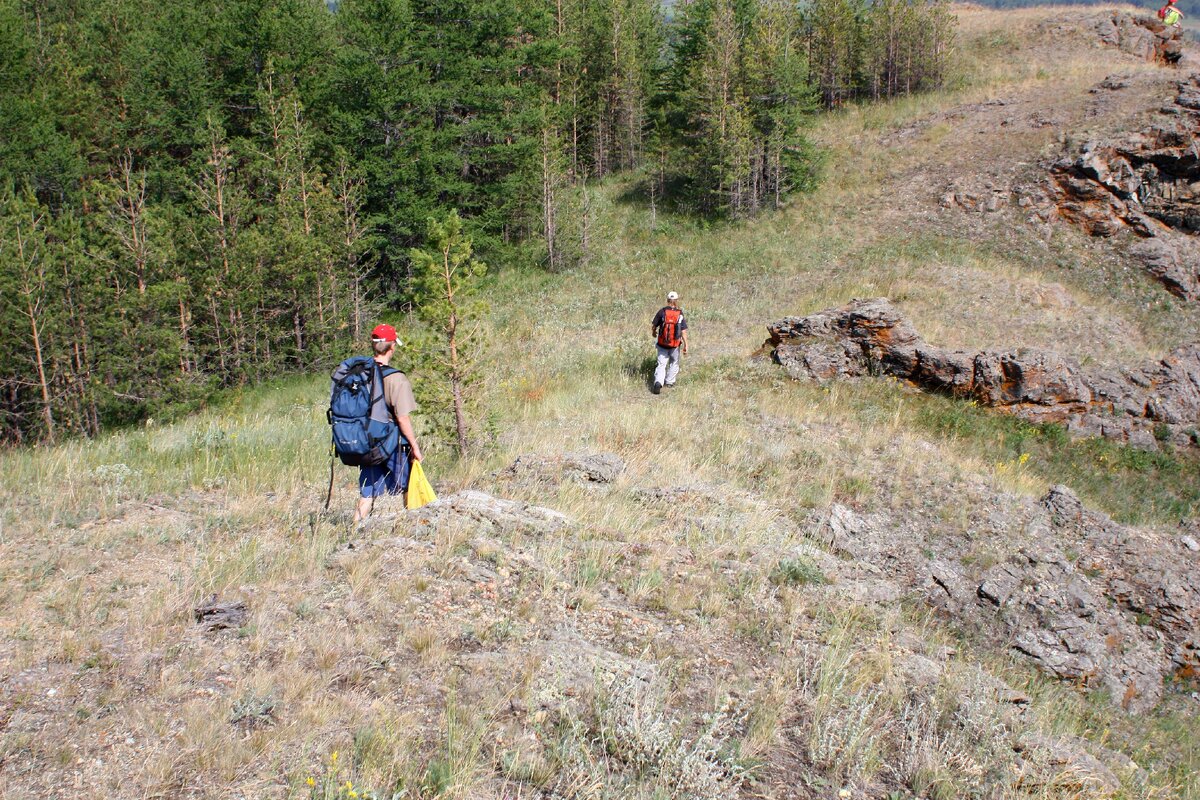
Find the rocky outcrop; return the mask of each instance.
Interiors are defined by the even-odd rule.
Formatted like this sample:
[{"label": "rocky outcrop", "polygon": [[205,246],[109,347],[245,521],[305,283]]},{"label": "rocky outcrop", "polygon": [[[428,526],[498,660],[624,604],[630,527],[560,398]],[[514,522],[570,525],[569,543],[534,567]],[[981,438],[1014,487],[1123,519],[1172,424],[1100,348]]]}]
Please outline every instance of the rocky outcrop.
[{"label": "rocky outcrop", "polygon": [[[813,527],[812,536],[848,559],[881,567],[896,590],[887,602],[915,593],[972,636],[1001,647],[1011,648],[1049,675],[1083,687],[1105,690],[1114,703],[1135,714],[1151,710],[1163,696],[1165,678],[1195,675],[1200,661],[1200,555],[1179,540],[1123,526],[1086,507],[1068,487],[1055,485],[1039,502],[998,498],[998,527],[985,533],[989,558],[981,559],[970,538],[933,539],[928,536],[928,525],[919,519],[865,518],[839,505]],[[833,589],[861,604],[861,595],[880,581],[868,575],[826,564],[821,567],[834,581]]]},{"label": "rocky outcrop", "polygon": [[1200,73],[1179,84],[1175,102],[1163,109],[1164,119],[1147,128],[1118,139],[1087,142],[1079,153],[1052,163],[1046,182],[1017,189],[1018,204],[1044,223],[1056,218],[1077,225],[1093,236],[1110,237],[1128,231],[1143,241],[1132,247],[1130,253],[1173,293],[1188,300],[1200,300],[1200,191]]},{"label": "rocky outcrop", "polygon": [[1173,547],[1147,534],[1117,524],[1103,514],[1086,509],[1068,488],[1056,485],[1042,500],[1042,513],[1035,513],[1025,524],[1021,539],[1027,543],[1002,562],[978,572],[953,559],[936,560],[929,569],[928,597],[931,603],[962,619],[997,620],[1014,648],[1050,674],[1083,685],[1105,687],[1114,701],[1132,712],[1148,711],[1161,699],[1164,678],[1174,674],[1195,674],[1200,658],[1200,557],[1182,547]]},{"label": "rocky outcrop", "polygon": [[765,344],[792,378],[823,380],[871,375],[891,375],[926,389],[967,399],[1014,414],[1031,421],[1062,423],[1079,435],[1100,435],[1153,449],[1162,440],[1184,445],[1200,443],[1200,342],[1181,347],[1162,360],[1139,368],[1108,371],[1084,371],[1076,362],[1053,351],[1029,348],[1003,351],[959,352],[929,345],[887,299],[858,300],[802,318],[789,317],[768,325],[770,337]]},{"label": "rocky outcrop", "polygon": [[466,490],[439,499],[419,509],[398,514],[383,514],[368,518],[362,527],[366,530],[390,529],[405,525],[413,535],[424,535],[447,526],[495,534],[519,533],[532,534],[554,533],[570,526],[572,520],[560,512],[517,501],[501,499],[480,491]]},{"label": "rocky outcrop", "polygon": [[549,455],[527,454],[519,456],[512,464],[500,473],[501,478],[519,481],[534,481],[557,483],[564,479],[586,484],[604,484],[614,482],[625,470],[625,462],[613,453],[566,453],[559,455]]},{"label": "rocky outcrop", "polygon": [[1182,55],[1182,37],[1179,30],[1167,26],[1156,18],[1135,16],[1123,11],[1115,11],[1096,20],[1094,29],[1101,42],[1148,61],[1166,64],[1178,63]]}]

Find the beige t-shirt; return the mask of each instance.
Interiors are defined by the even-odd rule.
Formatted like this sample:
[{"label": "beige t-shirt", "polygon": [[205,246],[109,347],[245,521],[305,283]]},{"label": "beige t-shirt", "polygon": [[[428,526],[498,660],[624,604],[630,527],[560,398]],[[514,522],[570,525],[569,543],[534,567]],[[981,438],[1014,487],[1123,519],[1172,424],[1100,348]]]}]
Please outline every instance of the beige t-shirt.
[{"label": "beige t-shirt", "polygon": [[386,402],[397,420],[410,414],[417,409],[411,384],[405,374],[401,372],[396,372],[386,376],[384,380],[384,393]]}]

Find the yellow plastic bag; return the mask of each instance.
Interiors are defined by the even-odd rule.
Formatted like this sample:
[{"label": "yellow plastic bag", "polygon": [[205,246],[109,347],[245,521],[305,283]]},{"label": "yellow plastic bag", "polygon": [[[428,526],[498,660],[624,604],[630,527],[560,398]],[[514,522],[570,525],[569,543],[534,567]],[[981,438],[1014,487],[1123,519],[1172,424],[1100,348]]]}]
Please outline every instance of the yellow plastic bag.
[{"label": "yellow plastic bag", "polygon": [[411,510],[420,508],[436,500],[437,496],[425,475],[420,461],[413,461],[411,466],[406,503],[407,509]]}]

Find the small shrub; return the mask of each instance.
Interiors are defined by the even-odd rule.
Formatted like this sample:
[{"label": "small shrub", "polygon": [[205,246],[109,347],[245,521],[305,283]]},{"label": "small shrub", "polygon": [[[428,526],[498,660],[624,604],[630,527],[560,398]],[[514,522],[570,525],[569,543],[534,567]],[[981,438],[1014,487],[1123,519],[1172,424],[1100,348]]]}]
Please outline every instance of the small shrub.
[{"label": "small shrub", "polygon": [[196,432],[192,437],[191,445],[193,450],[216,450],[225,446],[230,440],[230,436],[213,422],[205,430]]},{"label": "small shrub", "polygon": [[704,724],[694,741],[686,738],[680,724],[666,713],[660,690],[634,677],[615,678],[599,702],[598,715],[600,739],[610,755],[640,772],[655,775],[668,790],[667,797],[700,800],[716,800],[736,795],[736,787],[748,776],[745,766],[731,758],[733,734],[744,726],[745,717],[729,699],[715,712],[704,717]]},{"label": "small shrub", "polygon": [[274,714],[276,707],[276,701],[271,695],[259,696],[252,693],[247,693],[234,702],[229,719],[230,723],[235,725],[240,724],[250,727],[257,727],[269,725],[274,722]]},{"label": "small shrub", "polygon": [[827,579],[816,564],[811,559],[801,556],[780,560],[770,575],[771,582],[777,585],[822,585],[828,583]]}]

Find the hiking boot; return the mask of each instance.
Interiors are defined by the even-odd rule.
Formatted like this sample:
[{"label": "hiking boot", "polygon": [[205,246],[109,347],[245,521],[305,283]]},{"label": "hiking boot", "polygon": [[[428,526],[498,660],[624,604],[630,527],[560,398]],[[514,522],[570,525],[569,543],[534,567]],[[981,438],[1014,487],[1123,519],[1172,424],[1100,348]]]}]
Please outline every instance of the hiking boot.
[{"label": "hiking boot", "polygon": [[662,384],[656,381],[652,387],[652,393],[657,395],[661,392],[662,388]]},{"label": "hiking boot", "polygon": [[674,388],[676,384],[674,383],[666,383],[665,385],[664,383],[664,388]]}]

